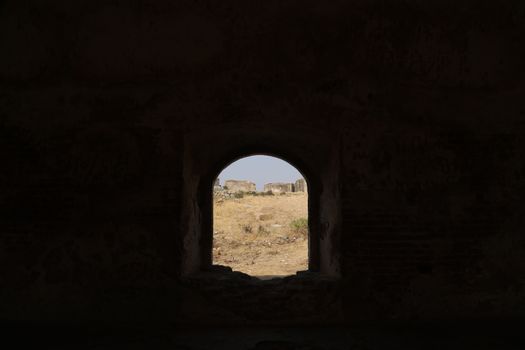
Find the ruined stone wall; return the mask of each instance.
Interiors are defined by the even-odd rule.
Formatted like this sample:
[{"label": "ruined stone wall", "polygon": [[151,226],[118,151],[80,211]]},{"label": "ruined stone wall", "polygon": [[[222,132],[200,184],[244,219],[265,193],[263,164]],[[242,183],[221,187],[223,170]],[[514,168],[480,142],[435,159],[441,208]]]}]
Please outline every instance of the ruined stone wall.
[{"label": "ruined stone wall", "polygon": [[[0,3],[0,277],[0,319],[60,320],[160,320],[168,323],[185,321],[219,323],[226,319],[243,324],[250,316],[237,308],[235,292],[225,303],[204,297],[196,286],[186,284],[179,271],[199,267],[202,259],[190,249],[200,244],[206,195],[196,195],[214,179],[202,183],[200,177],[216,159],[192,156],[216,150],[231,150],[243,142],[244,148],[212,170],[255,151],[273,153],[301,152],[323,182],[318,185],[321,244],[336,236],[336,244],[323,246],[334,254],[323,254],[323,265],[340,265],[337,308],[346,322],[389,320],[476,320],[524,317],[525,133],[524,5],[522,1],[433,1],[285,2],[73,1],[6,0]],[[295,310],[309,303],[293,292]],[[187,147],[190,133],[197,141]]]},{"label": "ruined stone wall", "polygon": [[264,192],[283,193],[290,192],[294,192],[294,184],[290,183],[269,183],[264,185]]},{"label": "ruined stone wall", "polygon": [[294,187],[294,191],[297,192],[307,192],[307,184],[305,180],[306,179],[299,179],[295,182]]},{"label": "ruined stone wall", "polygon": [[226,180],[223,187],[228,191],[233,193],[238,192],[255,192],[256,190],[256,184],[252,182],[243,180]]}]

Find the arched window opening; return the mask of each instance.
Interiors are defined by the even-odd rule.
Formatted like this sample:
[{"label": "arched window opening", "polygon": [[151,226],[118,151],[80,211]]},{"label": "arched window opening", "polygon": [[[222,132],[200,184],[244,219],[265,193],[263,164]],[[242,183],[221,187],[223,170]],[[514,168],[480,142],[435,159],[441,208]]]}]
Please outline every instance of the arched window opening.
[{"label": "arched window opening", "polygon": [[213,186],[213,236],[212,259],[214,265],[223,265],[231,267],[234,271],[238,271],[261,278],[267,278],[291,275],[308,269],[309,226],[308,213],[308,190],[307,181],[297,169],[282,159],[264,155],[254,155],[237,160],[224,168],[215,180]]}]

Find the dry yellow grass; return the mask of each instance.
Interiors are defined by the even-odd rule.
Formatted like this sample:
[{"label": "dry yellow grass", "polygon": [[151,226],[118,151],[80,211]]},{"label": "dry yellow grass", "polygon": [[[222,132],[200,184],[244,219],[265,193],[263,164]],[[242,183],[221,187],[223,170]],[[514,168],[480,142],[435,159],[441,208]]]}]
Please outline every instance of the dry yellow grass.
[{"label": "dry yellow grass", "polygon": [[232,267],[233,271],[240,271],[255,276],[278,276],[294,274],[298,271],[307,270],[308,254],[308,238],[306,233],[296,230],[291,226],[291,222],[296,219],[307,218],[307,193],[288,193],[284,195],[262,196],[246,195],[242,198],[224,199],[214,200],[214,226],[213,263]]}]

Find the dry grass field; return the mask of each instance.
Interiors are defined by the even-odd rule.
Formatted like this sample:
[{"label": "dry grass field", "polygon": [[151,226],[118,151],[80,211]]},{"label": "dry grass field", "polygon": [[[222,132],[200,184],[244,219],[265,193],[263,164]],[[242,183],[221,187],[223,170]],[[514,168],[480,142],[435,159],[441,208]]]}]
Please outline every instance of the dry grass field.
[{"label": "dry grass field", "polygon": [[213,263],[229,266],[235,271],[240,271],[253,276],[278,276],[294,274],[298,271],[307,269],[308,253],[307,210],[307,193],[287,193],[283,195],[245,195],[241,198],[214,198],[214,224]]}]

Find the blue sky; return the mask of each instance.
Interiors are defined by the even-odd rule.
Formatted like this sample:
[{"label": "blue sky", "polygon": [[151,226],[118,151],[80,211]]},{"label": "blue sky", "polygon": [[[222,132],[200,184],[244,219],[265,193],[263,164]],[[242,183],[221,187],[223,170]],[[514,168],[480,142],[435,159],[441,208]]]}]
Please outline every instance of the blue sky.
[{"label": "blue sky", "polygon": [[219,174],[220,184],[223,185],[226,180],[248,180],[256,183],[257,190],[263,190],[264,184],[272,182],[293,182],[303,177],[299,171],[287,162],[275,157],[260,155],[256,155],[239,159],[228,166]]}]

